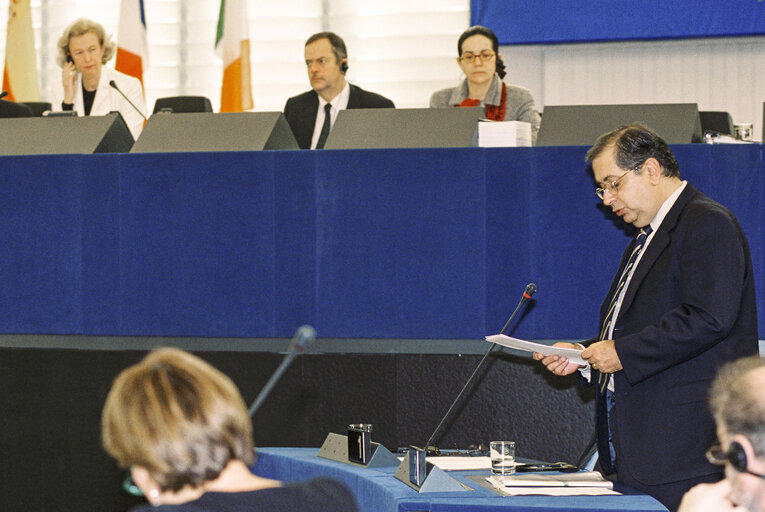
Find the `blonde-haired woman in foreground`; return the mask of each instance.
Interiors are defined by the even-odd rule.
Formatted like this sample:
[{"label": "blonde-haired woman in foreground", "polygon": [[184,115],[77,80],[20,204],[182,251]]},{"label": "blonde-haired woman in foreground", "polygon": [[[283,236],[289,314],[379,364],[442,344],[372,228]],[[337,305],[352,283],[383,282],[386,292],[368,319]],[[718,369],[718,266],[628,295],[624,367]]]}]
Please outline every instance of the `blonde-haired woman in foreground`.
[{"label": "blonde-haired woman in foreground", "polygon": [[133,480],[151,504],[137,507],[136,511],[280,511],[357,511],[354,498],[340,482],[326,478],[318,478],[304,482],[287,484],[255,475],[248,469],[254,459],[251,421],[238,389],[228,377],[199,358],[179,349],[165,348],[150,353],[139,363],[121,372],[110,390],[102,414],[102,439],[105,449],[122,467],[130,469]]}]

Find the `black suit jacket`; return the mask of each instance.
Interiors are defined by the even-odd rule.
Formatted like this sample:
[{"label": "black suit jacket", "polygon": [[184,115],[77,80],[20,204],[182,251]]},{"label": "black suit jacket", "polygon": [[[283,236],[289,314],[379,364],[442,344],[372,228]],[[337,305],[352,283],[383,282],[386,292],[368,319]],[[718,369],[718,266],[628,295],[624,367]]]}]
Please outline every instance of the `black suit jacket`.
[{"label": "black suit jacket", "polygon": [[[318,94],[312,90],[287,99],[284,109],[284,115],[301,149],[310,149],[319,105]],[[370,108],[395,108],[394,102],[378,94],[364,90],[350,83],[350,91],[347,109]]]},{"label": "black suit jacket", "polygon": [[[729,210],[705,196],[688,184],[659,227],[635,270],[616,321],[614,333],[615,347],[623,368],[614,374],[615,400],[612,420],[618,479],[633,486],[662,484],[714,474],[720,470],[705,460],[704,453],[715,440],[715,424],[708,407],[710,385],[720,366],[726,362],[758,353],[758,340],[753,272],[748,243],[736,219]],[[601,309],[601,325],[623,267],[629,257],[628,248]],[[605,399],[600,396],[595,407],[600,418],[604,415]],[[606,433],[599,427],[598,435],[601,439]]]}]

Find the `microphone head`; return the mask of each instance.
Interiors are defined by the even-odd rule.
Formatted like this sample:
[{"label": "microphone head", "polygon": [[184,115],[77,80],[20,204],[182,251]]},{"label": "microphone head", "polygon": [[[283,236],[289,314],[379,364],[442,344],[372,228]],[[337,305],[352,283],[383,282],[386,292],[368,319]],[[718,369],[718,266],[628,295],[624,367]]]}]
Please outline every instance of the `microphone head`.
[{"label": "microphone head", "polygon": [[298,353],[302,352],[306,346],[315,340],[316,336],[316,331],[311,325],[303,325],[296,330],[293,340],[291,349]]},{"label": "microphone head", "polygon": [[537,286],[533,283],[529,283],[526,288],[524,294],[524,298],[529,299],[530,299],[533,294],[537,292]]},{"label": "microphone head", "polygon": [[109,83],[110,86],[116,89],[118,89],[117,85],[114,80],[111,80]]}]

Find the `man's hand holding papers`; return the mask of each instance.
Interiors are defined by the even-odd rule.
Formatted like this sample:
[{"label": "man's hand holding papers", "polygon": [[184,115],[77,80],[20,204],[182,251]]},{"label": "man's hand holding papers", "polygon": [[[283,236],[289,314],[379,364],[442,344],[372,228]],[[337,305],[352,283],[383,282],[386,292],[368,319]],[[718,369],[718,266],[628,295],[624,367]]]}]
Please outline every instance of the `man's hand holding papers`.
[{"label": "man's hand holding papers", "polygon": [[533,352],[534,359],[539,360],[552,372],[558,375],[570,375],[580,368],[587,367],[587,362],[581,357],[582,347],[572,343],[559,342],[552,345],[548,345],[526,341],[500,334],[486,337],[486,341],[522,351]]}]

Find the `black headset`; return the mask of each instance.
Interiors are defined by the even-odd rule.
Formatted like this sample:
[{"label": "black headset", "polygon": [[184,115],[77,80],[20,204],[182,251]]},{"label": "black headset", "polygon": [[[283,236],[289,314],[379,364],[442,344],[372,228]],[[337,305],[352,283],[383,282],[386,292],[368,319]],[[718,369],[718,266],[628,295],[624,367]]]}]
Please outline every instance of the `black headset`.
[{"label": "black headset", "polygon": [[728,450],[724,454],[726,461],[730,463],[736,470],[764,479],[765,479],[765,475],[752,472],[748,468],[748,459],[744,447],[738,442],[735,441],[730,443]]},{"label": "black headset", "polygon": [[348,68],[348,65],[347,60],[343,60],[340,65],[340,69],[343,73],[347,72]]}]

